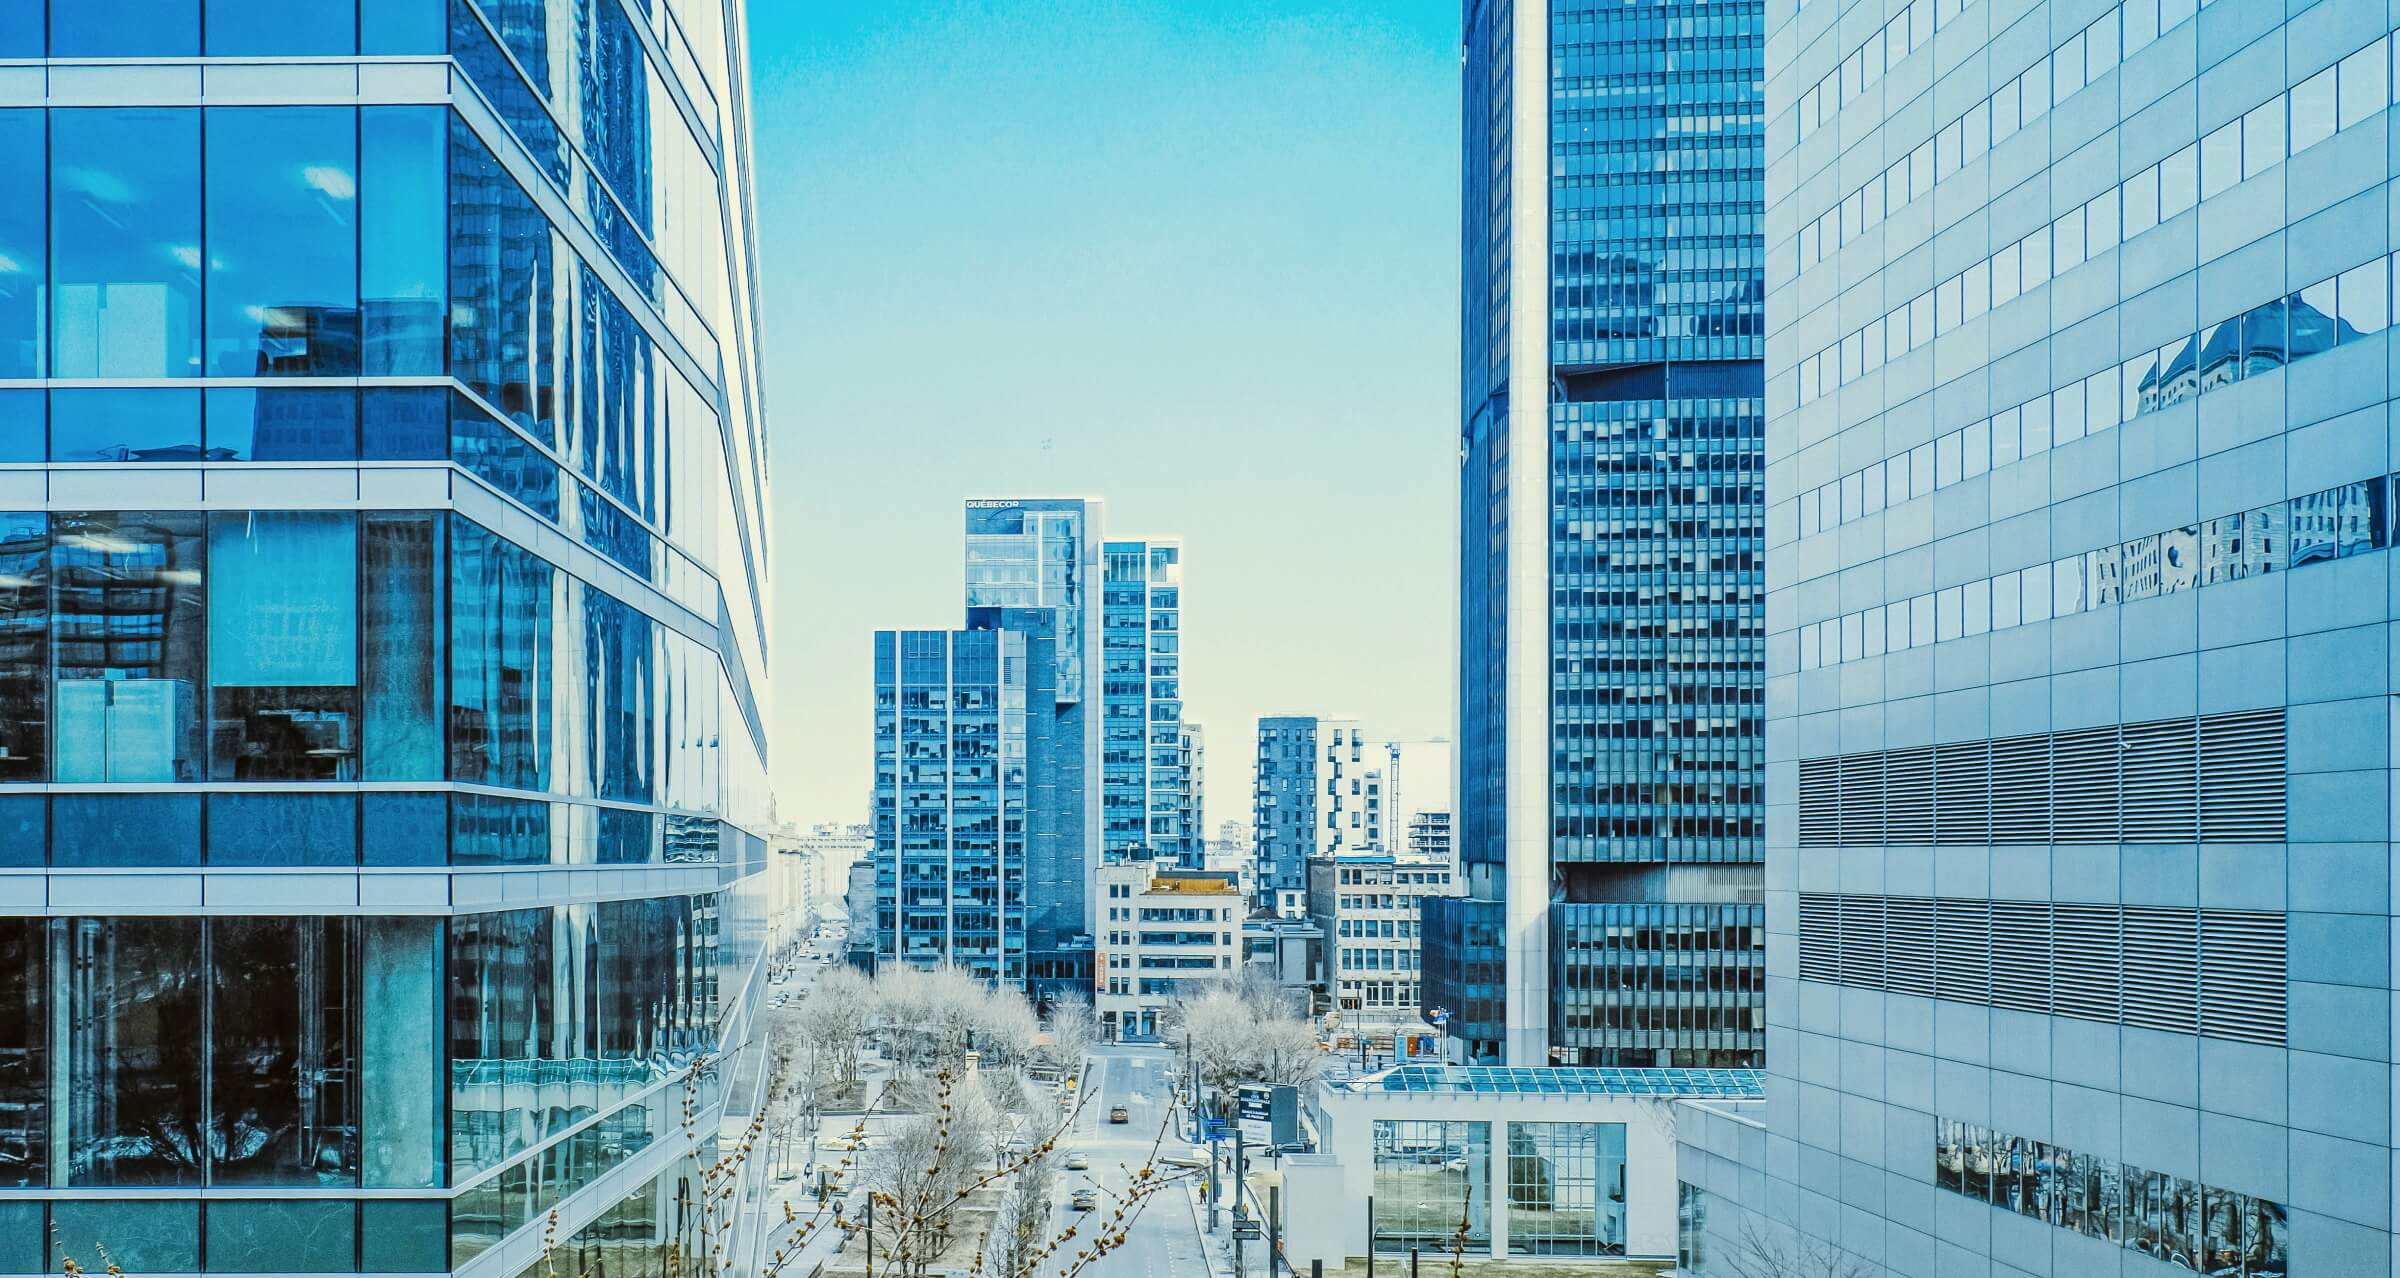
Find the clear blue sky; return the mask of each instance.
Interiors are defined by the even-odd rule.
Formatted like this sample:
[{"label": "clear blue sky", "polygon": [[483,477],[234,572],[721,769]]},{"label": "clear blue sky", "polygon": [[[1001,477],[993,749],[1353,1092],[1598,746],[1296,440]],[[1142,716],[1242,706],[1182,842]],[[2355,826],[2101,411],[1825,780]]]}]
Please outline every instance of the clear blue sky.
[{"label": "clear blue sky", "polygon": [[1209,730],[1208,821],[1248,815],[1254,720],[1264,712],[1351,712],[1394,738],[1448,736],[1453,711],[1457,218],[1457,0],[775,1],[751,5],[755,149],[778,523],[777,772],[787,820],[864,820],[871,774],[869,632],[880,627],[955,627],[960,613],[960,500],[970,493],[1101,495],[1115,530],[1186,536],[1184,683],[1187,716]]}]

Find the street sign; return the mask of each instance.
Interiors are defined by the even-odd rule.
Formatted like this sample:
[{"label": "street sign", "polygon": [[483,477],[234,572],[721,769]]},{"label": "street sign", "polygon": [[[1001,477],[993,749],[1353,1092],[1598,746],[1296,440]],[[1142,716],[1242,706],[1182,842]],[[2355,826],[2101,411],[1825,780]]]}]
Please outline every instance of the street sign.
[{"label": "street sign", "polygon": [[1233,1237],[1239,1241],[1259,1241],[1262,1237],[1262,1232],[1257,1222],[1253,1221],[1238,1221],[1233,1228]]}]

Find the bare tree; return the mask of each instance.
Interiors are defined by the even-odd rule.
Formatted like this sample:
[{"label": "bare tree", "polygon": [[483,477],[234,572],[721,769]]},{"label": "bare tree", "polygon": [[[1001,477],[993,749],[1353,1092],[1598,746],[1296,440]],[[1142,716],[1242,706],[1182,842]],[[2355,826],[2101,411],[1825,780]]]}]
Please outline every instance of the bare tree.
[{"label": "bare tree", "polygon": [[829,970],[819,978],[812,993],[800,1005],[794,1022],[800,1049],[816,1054],[829,1066],[830,1088],[844,1095],[859,1085],[861,1077],[861,1045],[871,1023],[873,985],[864,975],[846,967]]},{"label": "bare tree", "polygon": [[1871,1268],[1831,1243],[1807,1237],[1794,1230],[1780,1230],[1772,1235],[1753,1221],[1745,1221],[1738,1243],[1722,1258],[1726,1270],[1736,1278],[1869,1278]]},{"label": "bare tree", "polygon": [[1050,1237],[1057,1177],[1050,1156],[1045,1154],[1031,1158],[1009,1184],[992,1229],[990,1250],[993,1278],[1030,1278]]},{"label": "bare tree", "polygon": [[1281,999],[1236,986],[1212,988],[1180,1004],[1181,1031],[1189,1037],[1192,1053],[1204,1083],[1222,1092],[1242,1084],[1259,1082],[1296,1085],[1309,1081],[1323,1066],[1323,1053],[1312,1025],[1291,1013]]},{"label": "bare tree", "polygon": [[1045,1062],[1064,1073],[1071,1075],[1078,1071],[1096,1036],[1096,1020],[1091,996],[1077,989],[1066,993],[1053,1000],[1048,1024],[1049,1042],[1040,1053]]}]

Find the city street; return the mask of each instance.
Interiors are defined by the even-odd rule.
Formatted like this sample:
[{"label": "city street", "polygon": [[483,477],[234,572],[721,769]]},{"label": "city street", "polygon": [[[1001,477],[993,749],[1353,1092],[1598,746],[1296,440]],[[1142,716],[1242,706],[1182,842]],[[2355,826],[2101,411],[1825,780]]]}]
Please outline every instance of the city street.
[{"label": "city street", "polygon": [[[1162,1125],[1170,1124],[1175,1072],[1181,1058],[1165,1048],[1109,1045],[1093,1049],[1086,1071],[1086,1086],[1096,1089],[1083,1106],[1062,1150],[1069,1157],[1079,1153],[1091,1160],[1089,1171],[1061,1171],[1061,1203],[1079,1187],[1098,1187],[1096,1218],[1103,1218],[1134,1174],[1155,1153],[1168,1156],[1189,1152],[1189,1140],[1171,1128],[1161,1142]],[[1148,1198],[1132,1226],[1127,1246],[1085,1271],[1097,1278],[1204,1278],[1209,1273],[1187,1191],[1180,1185]],[[1130,1121],[1120,1125],[1107,1123],[1109,1108],[1123,1105]],[[1188,1170],[1159,1165],[1160,1175],[1193,1175]]]}]

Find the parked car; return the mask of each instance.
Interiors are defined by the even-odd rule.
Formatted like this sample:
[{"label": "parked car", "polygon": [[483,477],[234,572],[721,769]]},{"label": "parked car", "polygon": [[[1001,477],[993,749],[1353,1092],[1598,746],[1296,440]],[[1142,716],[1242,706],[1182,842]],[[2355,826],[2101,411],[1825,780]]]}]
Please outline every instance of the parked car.
[{"label": "parked car", "polygon": [[1125,1107],[1117,1106],[1110,1109],[1108,1115],[1108,1122],[1112,1124],[1124,1124],[1129,1122],[1129,1113]]}]

